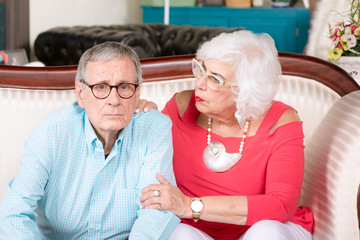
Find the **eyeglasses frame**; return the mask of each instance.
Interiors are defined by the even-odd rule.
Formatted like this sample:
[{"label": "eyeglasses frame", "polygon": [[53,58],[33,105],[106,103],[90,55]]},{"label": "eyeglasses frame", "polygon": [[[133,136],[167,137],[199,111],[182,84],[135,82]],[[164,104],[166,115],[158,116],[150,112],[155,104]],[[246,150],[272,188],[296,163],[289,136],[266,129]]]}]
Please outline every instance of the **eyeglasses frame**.
[{"label": "eyeglasses frame", "polygon": [[[195,78],[200,79],[196,76],[195,75],[194,70],[193,65],[194,67],[194,63],[198,65],[203,75],[202,77],[205,77],[206,83],[208,87],[214,90],[217,90],[224,86],[236,86],[239,84],[236,82],[229,82],[225,81],[217,76],[213,74],[209,73],[209,74],[205,71],[201,63],[203,63],[204,62],[195,58],[193,58],[192,61],[192,71],[195,77]],[[220,82],[219,88],[215,89],[209,86],[207,82],[207,78],[208,76],[212,76],[213,77]]]},{"label": "eyeglasses frame", "polygon": [[[110,90],[107,96],[102,98],[96,97],[93,91],[93,87],[100,84],[100,83],[90,85],[83,79],[82,80],[81,78],[80,83],[86,84],[85,85],[90,88],[92,93],[95,98],[100,99],[105,99],[110,95],[113,88],[115,88],[117,93],[119,97],[123,99],[128,99],[135,95],[137,89],[139,86],[139,84],[132,83],[122,82],[118,85],[110,85],[106,83],[101,83],[102,84],[104,84],[110,87]],[[135,87],[135,91],[134,92],[131,96],[127,97],[124,97],[120,95],[118,91],[118,87],[122,84],[124,84],[124,83],[132,85]]]}]

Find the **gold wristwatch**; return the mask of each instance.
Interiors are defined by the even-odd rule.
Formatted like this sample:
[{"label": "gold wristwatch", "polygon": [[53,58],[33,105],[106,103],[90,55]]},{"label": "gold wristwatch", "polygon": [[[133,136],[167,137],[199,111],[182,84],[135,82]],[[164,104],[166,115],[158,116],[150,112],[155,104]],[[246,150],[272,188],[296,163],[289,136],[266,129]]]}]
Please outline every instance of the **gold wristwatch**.
[{"label": "gold wristwatch", "polygon": [[191,208],[194,222],[197,222],[200,217],[200,214],[203,208],[203,204],[200,198],[193,198],[191,205]]}]

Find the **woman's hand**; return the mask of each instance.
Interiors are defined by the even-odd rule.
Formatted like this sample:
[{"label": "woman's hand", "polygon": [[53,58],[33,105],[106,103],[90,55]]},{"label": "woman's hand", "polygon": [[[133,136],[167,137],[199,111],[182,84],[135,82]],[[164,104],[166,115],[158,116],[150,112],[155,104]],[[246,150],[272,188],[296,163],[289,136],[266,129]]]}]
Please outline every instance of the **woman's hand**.
[{"label": "woman's hand", "polygon": [[144,112],[148,112],[150,109],[154,109],[158,110],[158,106],[156,105],[157,104],[151,101],[147,101],[146,99],[138,99],[138,100],[135,105],[135,113],[139,113],[143,110]]},{"label": "woman's hand", "polygon": [[[182,193],[180,189],[175,186],[171,185],[159,172],[156,176],[161,184],[152,184],[146,187],[142,190],[142,194],[140,198],[140,201],[142,205],[142,208],[165,210],[173,213],[180,218],[192,218],[192,213],[190,207],[192,199]],[[158,190],[160,194],[159,196],[155,196],[154,191]]]}]

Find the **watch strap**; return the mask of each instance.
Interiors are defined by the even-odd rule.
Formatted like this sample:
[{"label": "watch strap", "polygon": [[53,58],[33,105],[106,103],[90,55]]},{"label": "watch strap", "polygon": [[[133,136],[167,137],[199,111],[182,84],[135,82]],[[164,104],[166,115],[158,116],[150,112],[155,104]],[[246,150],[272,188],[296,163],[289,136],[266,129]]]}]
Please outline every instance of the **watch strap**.
[{"label": "watch strap", "polygon": [[199,220],[200,216],[200,212],[193,212],[193,218],[194,222],[197,222]]},{"label": "watch strap", "polygon": [[[200,216],[200,212],[196,212],[192,210],[192,213],[194,222],[197,222],[199,220]],[[194,200],[192,201],[201,201],[201,199],[197,197],[192,199]]]}]

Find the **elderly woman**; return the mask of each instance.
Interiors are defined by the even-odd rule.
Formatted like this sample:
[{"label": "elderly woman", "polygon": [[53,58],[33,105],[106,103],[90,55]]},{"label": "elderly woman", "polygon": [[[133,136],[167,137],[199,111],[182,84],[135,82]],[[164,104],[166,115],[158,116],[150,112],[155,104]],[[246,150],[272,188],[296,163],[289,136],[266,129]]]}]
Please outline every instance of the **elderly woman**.
[{"label": "elderly woman", "polygon": [[281,77],[281,68],[274,42],[268,34],[257,35],[248,31],[239,31],[232,33],[224,33],[203,44],[198,51],[192,63],[192,69],[195,76],[195,90],[179,92],[169,101],[163,111],[173,121],[174,170],[178,187],[171,185],[159,173],[158,178],[161,184],[153,184],[143,189],[141,199],[142,207],[170,211],[181,218],[182,222],[171,235],[170,239],[291,239],[296,240],[312,238],[313,215],[310,209],[298,205],[301,191],[304,169],[304,152],[302,124],[295,110],[282,102],[273,100],[278,89]]}]

